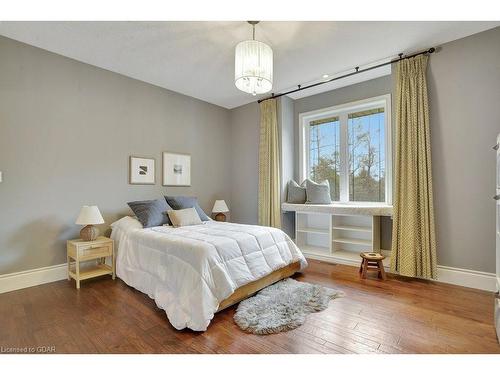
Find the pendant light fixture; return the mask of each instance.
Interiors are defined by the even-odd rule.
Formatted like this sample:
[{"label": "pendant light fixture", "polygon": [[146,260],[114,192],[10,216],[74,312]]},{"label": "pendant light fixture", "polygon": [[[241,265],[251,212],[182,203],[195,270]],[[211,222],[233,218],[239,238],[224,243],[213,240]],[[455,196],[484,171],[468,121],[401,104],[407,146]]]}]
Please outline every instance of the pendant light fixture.
[{"label": "pendant light fixture", "polygon": [[260,21],[247,21],[253,27],[253,36],[252,40],[248,40],[238,43],[235,50],[235,85],[240,90],[254,95],[267,93],[272,90],[273,74],[273,52],[270,46],[262,42],[255,40],[255,26]]}]

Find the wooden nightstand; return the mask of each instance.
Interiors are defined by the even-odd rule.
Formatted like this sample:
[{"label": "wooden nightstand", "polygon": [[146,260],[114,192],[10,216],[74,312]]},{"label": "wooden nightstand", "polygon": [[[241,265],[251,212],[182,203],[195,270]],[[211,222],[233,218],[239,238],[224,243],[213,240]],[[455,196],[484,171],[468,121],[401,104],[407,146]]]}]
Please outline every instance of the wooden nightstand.
[{"label": "wooden nightstand", "polygon": [[[76,281],[76,288],[80,289],[80,281],[83,280],[108,274],[112,275],[112,278],[115,279],[115,256],[113,239],[101,236],[93,241],[84,241],[81,239],[67,240],[68,281],[72,278]],[[97,260],[97,264],[80,266],[80,263],[89,261],[91,260]],[[111,257],[111,266],[105,264],[105,257]]]}]

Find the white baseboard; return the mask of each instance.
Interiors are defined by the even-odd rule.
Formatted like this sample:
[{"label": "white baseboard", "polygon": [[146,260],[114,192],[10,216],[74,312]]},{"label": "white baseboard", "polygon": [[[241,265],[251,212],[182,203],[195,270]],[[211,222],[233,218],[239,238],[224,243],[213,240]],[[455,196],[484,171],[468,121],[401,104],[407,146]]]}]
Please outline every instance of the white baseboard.
[{"label": "white baseboard", "polygon": [[[497,289],[496,282],[497,284],[496,274],[478,271],[437,265],[437,269],[438,273],[437,282],[439,282],[461,286],[495,292]],[[360,260],[347,259],[336,258],[332,256],[324,256],[313,254],[303,253],[308,258],[333,263],[359,267],[360,263]],[[384,269],[389,272],[389,262],[384,261]],[[500,287],[500,279],[498,282]]]},{"label": "white baseboard", "polygon": [[[335,252],[334,255],[323,255],[319,254],[309,253],[307,251],[303,251],[303,255],[307,258],[326,262],[331,263],[346,265],[358,267],[360,266],[361,259],[358,255],[358,253],[353,253],[353,257],[349,257],[335,256]],[[389,252],[385,250],[381,250],[382,254],[386,255],[387,257],[384,261],[383,259],[384,268],[388,273],[390,269],[390,263]]]},{"label": "white baseboard", "polygon": [[323,255],[310,253],[303,251],[303,255],[308,259],[312,259],[326,262],[327,263],[341,264],[344,265],[359,267],[360,263],[360,261],[352,259],[344,258],[337,257],[328,255]]},{"label": "white baseboard", "polygon": [[3,293],[20,289],[57,281],[67,278],[67,263],[46,267],[24,271],[8,274],[0,275],[0,293]]},{"label": "white baseboard", "polygon": [[496,276],[494,273],[490,273],[472,270],[443,266],[438,265],[437,269],[438,273],[437,281],[450,284],[451,284],[494,292],[496,291]]},{"label": "white baseboard", "polygon": [[[10,274],[0,275],[0,293],[2,293],[66,279],[67,275],[67,263],[57,265],[19,272]],[[443,266],[438,266],[438,282],[495,292],[497,288],[496,284],[497,282],[496,275],[492,273]],[[329,256],[325,256],[306,254],[307,258],[353,266],[359,266],[359,261],[347,259],[333,259]],[[384,269],[389,270],[388,264]]]}]

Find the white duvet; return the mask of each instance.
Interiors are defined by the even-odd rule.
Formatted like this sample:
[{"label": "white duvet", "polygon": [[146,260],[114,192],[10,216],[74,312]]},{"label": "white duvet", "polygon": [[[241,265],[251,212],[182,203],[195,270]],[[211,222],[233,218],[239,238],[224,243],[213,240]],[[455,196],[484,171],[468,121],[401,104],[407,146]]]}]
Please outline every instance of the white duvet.
[{"label": "white duvet", "polygon": [[300,261],[301,268],[307,267],[307,263],[300,250],[284,232],[275,228],[208,221],[203,224],[176,228],[166,226],[143,229],[141,224],[134,218],[126,217],[112,224],[112,237],[117,247],[117,276],[129,285],[148,295],[155,300],[158,307],[164,309],[171,324],[178,329],[188,328],[198,331],[206,330],[220,303],[230,295],[239,287],[265,276],[276,270],[296,261]]}]

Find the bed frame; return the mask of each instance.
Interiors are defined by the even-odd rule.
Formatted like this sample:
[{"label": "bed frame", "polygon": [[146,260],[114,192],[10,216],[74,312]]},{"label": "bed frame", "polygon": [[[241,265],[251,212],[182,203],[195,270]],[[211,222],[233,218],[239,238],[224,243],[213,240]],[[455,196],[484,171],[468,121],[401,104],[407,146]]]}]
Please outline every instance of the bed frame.
[{"label": "bed frame", "polygon": [[300,270],[300,262],[295,262],[277,270],[262,278],[249,283],[235,290],[234,293],[220,303],[217,312],[225,309],[251,296],[260,290],[278,281],[291,276]]}]

